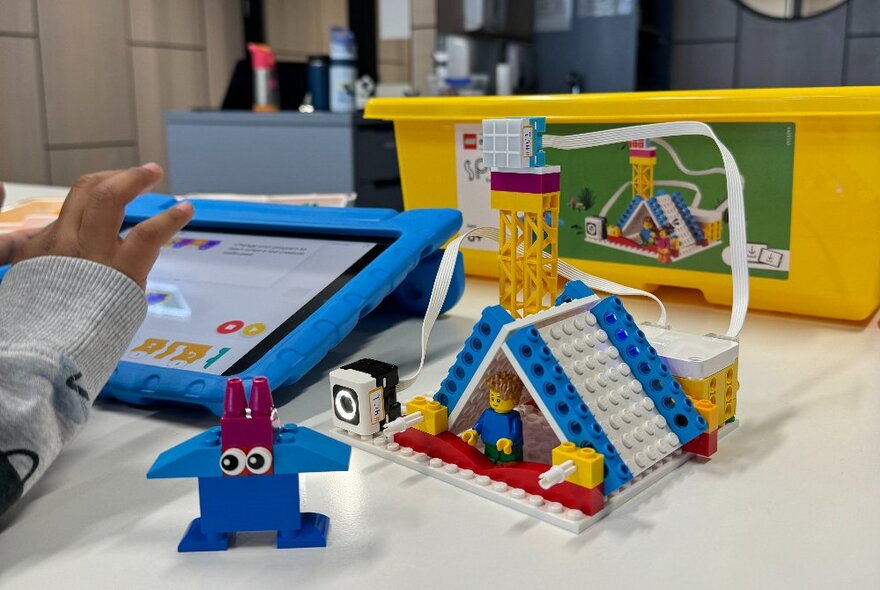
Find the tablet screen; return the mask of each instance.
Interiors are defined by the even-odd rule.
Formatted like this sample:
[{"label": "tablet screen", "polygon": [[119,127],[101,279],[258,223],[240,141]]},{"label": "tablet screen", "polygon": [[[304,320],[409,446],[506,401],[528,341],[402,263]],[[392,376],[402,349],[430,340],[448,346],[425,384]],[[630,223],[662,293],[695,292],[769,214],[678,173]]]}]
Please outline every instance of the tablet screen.
[{"label": "tablet screen", "polygon": [[233,375],[245,370],[306,319],[380,253],[390,241],[386,239],[279,234],[187,230],[180,232],[162,248],[159,258],[148,278],[147,291],[148,314],[122,360],[151,366],[176,368],[218,375]]}]

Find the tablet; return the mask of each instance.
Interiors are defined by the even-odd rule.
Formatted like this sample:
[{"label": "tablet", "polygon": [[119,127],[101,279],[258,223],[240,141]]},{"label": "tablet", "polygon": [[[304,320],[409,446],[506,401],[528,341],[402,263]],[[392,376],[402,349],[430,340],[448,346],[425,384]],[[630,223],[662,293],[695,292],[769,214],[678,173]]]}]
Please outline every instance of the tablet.
[{"label": "tablet", "polygon": [[[221,415],[226,378],[234,375],[247,380],[255,376],[266,376],[274,388],[295,383],[409,275],[424,258],[436,259],[435,252],[461,228],[461,213],[450,209],[421,209],[401,213],[386,209],[306,207],[192,199],[195,214],[189,225],[164,246],[147,282],[148,314],[102,393],[133,404],[151,404],[157,401],[201,405]],[[123,231],[177,203],[171,196],[151,194],[140,197],[127,207]],[[395,297],[426,297],[430,292],[434,272],[418,272]]]},{"label": "tablet", "polygon": [[192,372],[228,376],[244,373],[305,321],[384,251],[394,239],[388,237],[305,235],[284,231],[258,231],[241,229],[220,231],[184,230],[163,247],[148,280],[146,292],[149,313],[122,360],[142,365],[185,369]]}]

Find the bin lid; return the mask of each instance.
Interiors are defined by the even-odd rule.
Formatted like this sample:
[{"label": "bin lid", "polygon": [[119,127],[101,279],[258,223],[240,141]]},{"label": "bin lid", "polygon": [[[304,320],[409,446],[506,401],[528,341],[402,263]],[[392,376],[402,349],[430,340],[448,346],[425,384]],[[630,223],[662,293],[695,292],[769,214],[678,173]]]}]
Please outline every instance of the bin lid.
[{"label": "bin lid", "polygon": [[854,87],[778,88],[581,94],[462,97],[375,98],[366,103],[365,118],[393,120],[452,120],[459,121],[518,116],[545,116],[553,122],[650,121],[693,119],[724,119],[741,120],[746,116],[749,120],[872,115],[880,113],[880,87]]}]

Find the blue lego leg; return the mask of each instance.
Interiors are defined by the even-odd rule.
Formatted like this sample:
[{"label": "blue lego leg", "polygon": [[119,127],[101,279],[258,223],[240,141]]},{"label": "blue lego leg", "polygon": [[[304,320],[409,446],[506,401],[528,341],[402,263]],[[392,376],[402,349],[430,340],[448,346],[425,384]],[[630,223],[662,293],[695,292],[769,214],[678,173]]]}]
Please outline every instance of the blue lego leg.
[{"label": "blue lego leg", "polygon": [[293,548],[326,547],[326,540],[330,522],[329,518],[325,515],[317,513],[302,513],[301,527],[297,530],[282,531],[278,531],[277,540],[277,548]]},{"label": "blue lego leg", "polygon": [[178,552],[215,551],[227,550],[230,543],[234,539],[234,534],[226,533],[206,533],[202,530],[201,523],[201,518],[197,518],[192,521],[178,546]]}]

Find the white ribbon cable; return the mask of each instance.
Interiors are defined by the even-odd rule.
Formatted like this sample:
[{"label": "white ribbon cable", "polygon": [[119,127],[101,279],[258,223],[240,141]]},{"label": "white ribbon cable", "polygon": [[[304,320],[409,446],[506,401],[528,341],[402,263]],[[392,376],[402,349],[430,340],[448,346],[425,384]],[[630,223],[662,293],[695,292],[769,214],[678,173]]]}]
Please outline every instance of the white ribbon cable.
[{"label": "white ribbon cable", "polygon": [[725,170],[723,167],[719,168],[713,168],[702,170],[691,170],[685,166],[676,152],[669,143],[660,138],[651,138],[651,141],[665,150],[672,159],[678,169],[687,176],[698,176],[718,174],[725,174]]},{"label": "white ribbon cable", "polygon": [[[581,271],[562,260],[558,260],[558,270],[559,274],[570,280],[576,280],[581,281],[594,290],[621,296],[641,296],[649,298],[656,302],[660,309],[660,313],[656,324],[663,326],[667,326],[667,320],[665,305],[653,294],[649,292],[625,286]],[[549,254],[545,253],[545,257],[549,257]]]},{"label": "white ribbon cable", "polygon": [[423,369],[427,352],[427,346],[430,334],[443,306],[453,275],[462,241],[470,235],[498,240],[498,229],[482,227],[466,231],[447,245],[439,266],[421,329],[421,356],[419,366],[413,374],[405,378],[400,379],[398,386],[399,391],[405,390],[414,384]]},{"label": "white ribbon cable", "polygon": [[[423,369],[427,354],[427,347],[431,332],[443,306],[454,272],[458,253],[464,240],[469,236],[481,237],[499,242],[499,229],[490,227],[481,227],[468,230],[448,244],[442,257],[434,283],[421,330],[421,354],[419,366],[413,374],[400,380],[397,390],[404,391],[415,383]],[[558,273],[570,280],[580,280],[595,290],[625,296],[643,296],[654,300],[660,308],[659,325],[666,325],[666,310],[661,301],[654,295],[648,292],[631,288],[583,272],[559,259],[558,264]],[[544,258],[550,258],[550,253],[543,252]],[[522,252],[522,245],[517,250]]]},{"label": "white ribbon cable", "polygon": [[701,135],[713,140],[721,153],[725,171],[729,217],[729,229],[733,298],[730,323],[725,336],[736,339],[742,328],[748,307],[749,292],[744,204],[742,190],[742,180],[735,160],[730,152],[708,125],[700,122],[687,121],[684,122],[648,124],[566,136],[543,135],[543,147],[569,150],[586,148],[637,140],[686,135]]}]

